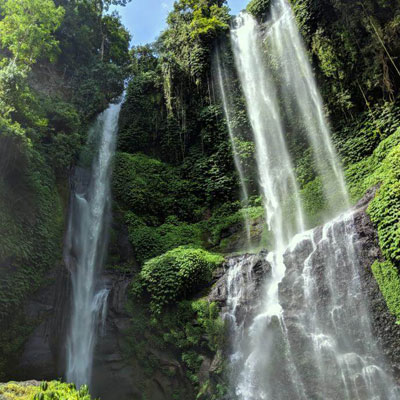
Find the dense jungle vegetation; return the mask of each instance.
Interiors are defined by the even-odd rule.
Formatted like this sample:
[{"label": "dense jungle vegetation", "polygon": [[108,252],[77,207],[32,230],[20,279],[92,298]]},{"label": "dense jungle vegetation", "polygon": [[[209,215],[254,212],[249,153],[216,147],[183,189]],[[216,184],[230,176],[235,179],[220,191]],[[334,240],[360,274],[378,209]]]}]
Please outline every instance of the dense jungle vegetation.
[{"label": "dense jungle vegetation", "polygon": [[[171,347],[179,354],[198,399],[216,399],[226,391],[222,377],[225,367],[222,355],[224,328],[216,306],[202,299],[213,280],[213,272],[223,261],[222,255],[240,251],[243,245],[243,213],[251,215],[253,244],[257,249],[268,245],[268,233],[262,224],[263,208],[258,194],[253,142],[237,78],[232,68],[231,85],[235,95],[235,125],[241,133],[236,145],[246,171],[251,196],[248,204],[242,204],[226,123],[215,78],[215,53],[220,52],[227,66],[234,65],[228,43],[231,18],[225,0],[178,0],[168,17],[167,26],[155,43],[130,48],[130,36],[116,14],[107,13],[111,4],[125,4],[126,0],[0,0],[0,325],[0,381],[17,357],[26,338],[38,321],[25,320],[23,305],[27,298],[49,279],[49,270],[62,263],[62,244],[69,190],[68,180],[85,142],[88,128],[94,117],[120,96],[127,78],[126,97],[122,107],[113,182],[114,220],[108,270],[132,276],[128,308],[133,319],[131,352],[137,353],[149,377],[159,367],[148,349]],[[372,186],[381,185],[369,208],[369,213],[378,230],[380,243],[385,259],[374,264],[373,271],[391,312],[400,320],[400,3],[396,0],[291,0],[317,76],[332,127],[334,141],[344,166],[349,189],[354,203]],[[325,207],[320,181],[315,177],[312,157],[302,134],[295,134],[288,125],[289,147],[295,164],[310,227],[322,223]],[[198,379],[203,357],[216,354],[221,358],[210,381]],[[268,15],[270,0],[251,0],[247,10],[261,20]],[[133,251],[130,257],[122,257],[118,250],[117,239],[119,231],[126,231]],[[171,398],[184,398],[185,393],[171,393]]]}]

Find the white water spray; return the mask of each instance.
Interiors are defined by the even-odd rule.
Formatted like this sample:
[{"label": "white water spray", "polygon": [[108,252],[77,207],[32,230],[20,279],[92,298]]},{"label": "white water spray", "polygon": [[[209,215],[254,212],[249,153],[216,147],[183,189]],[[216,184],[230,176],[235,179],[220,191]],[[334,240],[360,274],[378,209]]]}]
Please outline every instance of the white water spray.
[{"label": "white water spray", "polygon": [[108,290],[102,287],[99,278],[105,259],[108,241],[107,233],[109,228],[111,199],[110,183],[112,171],[112,160],[115,150],[119,114],[121,105],[112,105],[98,117],[96,122],[89,135],[89,140],[95,141],[96,147],[91,169],[90,176],[85,176],[84,170],[77,169],[74,179],[76,184],[72,199],[69,223],[65,247],[65,261],[71,273],[72,281],[72,304],[70,328],[67,340],[67,360],[66,377],[68,381],[73,382],[79,387],[84,384],[90,385],[92,370],[94,348],[99,329],[104,331],[107,306]]}]

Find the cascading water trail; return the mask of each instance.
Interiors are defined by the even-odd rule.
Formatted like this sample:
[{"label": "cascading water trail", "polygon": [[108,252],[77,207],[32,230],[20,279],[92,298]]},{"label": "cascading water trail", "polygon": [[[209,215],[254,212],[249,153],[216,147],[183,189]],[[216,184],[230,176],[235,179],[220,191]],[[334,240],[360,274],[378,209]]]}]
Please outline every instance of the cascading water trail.
[{"label": "cascading water trail", "polygon": [[271,5],[271,17],[267,24],[267,33],[265,37],[268,55],[278,64],[278,71],[282,89],[281,92],[287,111],[291,119],[301,124],[311,145],[317,171],[321,179],[327,201],[332,215],[349,208],[350,204],[348,197],[344,176],[334,147],[330,138],[330,128],[325,114],[322,100],[302,38],[296,24],[295,16],[287,0],[274,0]]},{"label": "cascading water trail", "polygon": [[84,384],[90,385],[93,360],[93,352],[99,327],[104,330],[107,305],[108,289],[102,287],[99,278],[105,259],[108,240],[108,233],[111,211],[111,196],[110,183],[112,171],[112,160],[115,150],[118,121],[121,104],[113,104],[99,116],[89,134],[89,141],[95,142],[94,156],[89,176],[83,169],[77,169],[74,178],[74,189],[72,195],[69,223],[64,252],[66,263],[71,273],[72,285],[72,305],[70,326],[67,338],[67,356],[66,377],[68,381],[73,382],[79,387]]},{"label": "cascading water trail", "polygon": [[[231,31],[232,44],[237,68],[246,100],[248,114],[254,137],[258,172],[268,225],[273,235],[275,252],[268,255],[268,261],[272,266],[272,276],[265,290],[262,311],[254,320],[249,337],[251,350],[249,355],[236,356],[235,363],[245,365],[239,379],[236,392],[244,398],[259,399],[257,373],[272,363],[272,336],[283,336],[284,325],[281,323],[282,311],[278,295],[279,285],[285,275],[285,265],[283,261],[283,251],[293,235],[304,230],[304,218],[292,162],[286,145],[282,120],[277,94],[277,89],[263,57],[261,32],[255,19],[248,14],[243,13],[238,16],[234,27]],[[265,327],[273,326],[269,333],[270,338],[265,339]],[[249,390],[253,385],[256,391],[251,396]],[[289,204],[293,207],[292,216],[288,212]],[[241,327],[238,327],[236,334],[242,336]],[[240,351],[236,349],[235,354],[240,355]]]},{"label": "cascading water trail", "polygon": [[235,166],[239,177],[241,189],[242,200],[245,206],[244,217],[244,221],[247,238],[247,242],[248,248],[251,248],[251,238],[250,219],[247,212],[247,208],[249,201],[249,194],[244,172],[237,148],[236,141],[237,137],[236,137],[232,120],[232,106],[226,93],[226,89],[228,86],[228,80],[225,73],[225,69],[222,68],[219,49],[217,47],[216,57],[217,78],[221,96],[224,112],[226,118],[228,130],[232,148]]}]

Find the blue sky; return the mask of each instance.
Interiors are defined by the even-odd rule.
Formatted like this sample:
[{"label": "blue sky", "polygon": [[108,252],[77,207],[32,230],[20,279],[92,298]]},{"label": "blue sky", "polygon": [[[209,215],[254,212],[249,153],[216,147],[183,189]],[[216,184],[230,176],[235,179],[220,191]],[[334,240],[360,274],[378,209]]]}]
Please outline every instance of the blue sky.
[{"label": "blue sky", "polygon": [[[136,45],[148,43],[154,41],[165,26],[165,21],[169,11],[172,9],[174,0],[133,0],[125,7],[115,7],[111,10],[117,9],[121,16],[123,23],[131,33],[132,37],[132,44]],[[228,4],[231,9],[231,14],[236,14],[240,11],[245,8],[249,0],[228,0]]]}]

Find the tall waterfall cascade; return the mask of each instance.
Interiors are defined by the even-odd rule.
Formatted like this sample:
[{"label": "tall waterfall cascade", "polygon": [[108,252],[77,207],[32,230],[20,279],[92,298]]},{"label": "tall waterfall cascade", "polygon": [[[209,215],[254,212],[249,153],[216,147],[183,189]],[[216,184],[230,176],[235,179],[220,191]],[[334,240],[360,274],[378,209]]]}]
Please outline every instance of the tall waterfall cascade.
[{"label": "tall waterfall cascade", "polygon": [[[227,317],[233,334],[231,359],[232,373],[231,382],[232,396],[241,400],[285,400],[289,399],[360,400],[397,399],[399,395],[371,330],[368,302],[362,291],[354,215],[350,207],[343,173],[330,137],[330,131],[311,66],[290,6],[286,0],[272,0],[271,17],[263,27],[251,16],[244,12],[238,16],[231,30],[231,38],[236,67],[246,101],[247,111],[254,138],[260,189],[264,202],[267,224],[274,237],[274,250],[265,256],[265,263],[271,267],[258,305],[249,323],[243,323],[241,303],[248,294],[243,285],[252,278],[248,271],[249,258],[234,262],[229,268],[227,280]],[[322,228],[307,230],[297,181],[286,138],[286,122],[289,113],[294,113],[313,153],[315,169],[322,183],[330,214],[339,214]],[[276,66],[268,62],[269,57],[278,62],[280,79],[275,79]]]},{"label": "tall waterfall cascade", "polygon": [[89,134],[89,142],[93,142],[95,147],[91,169],[89,173],[82,169],[77,168],[74,178],[74,187],[70,208],[69,223],[64,251],[66,264],[71,273],[72,283],[72,305],[70,326],[67,338],[67,354],[66,379],[78,386],[85,384],[89,385],[91,379],[94,349],[97,335],[104,330],[109,290],[102,286],[99,276],[105,261],[108,239],[108,231],[111,214],[111,196],[110,183],[112,171],[112,161],[115,150],[119,116],[121,104],[111,104],[97,119]]}]

